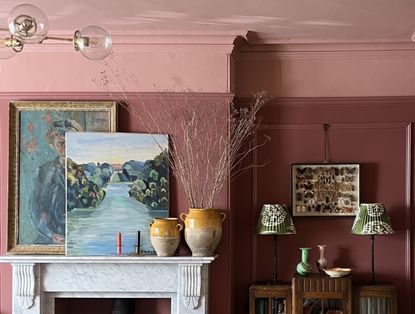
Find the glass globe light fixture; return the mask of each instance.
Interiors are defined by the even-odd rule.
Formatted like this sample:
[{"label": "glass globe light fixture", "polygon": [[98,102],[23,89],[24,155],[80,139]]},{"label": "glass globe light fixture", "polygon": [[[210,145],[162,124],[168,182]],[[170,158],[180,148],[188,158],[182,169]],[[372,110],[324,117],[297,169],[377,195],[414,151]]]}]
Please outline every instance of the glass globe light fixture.
[{"label": "glass globe light fixture", "polygon": [[46,37],[48,32],[49,26],[49,22],[47,17],[44,12],[35,6],[28,4],[22,4],[15,7],[10,13],[8,19],[8,27],[11,34],[16,37],[20,39],[24,43],[41,43]]},{"label": "glass globe light fixture", "polygon": [[8,19],[8,27],[0,27],[1,32],[6,31],[7,35],[0,39],[0,59],[7,59],[12,57],[18,52],[22,51],[25,44],[41,44],[47,40],[53,40],[71,42],[76,50],[80,52],[85,57],[91,60],[100,60],[105,58],[111,53],[112,45],[112,40],[108,32],[103,28],[96,26],[88,26],[81,30],[77,30],[72,38],[48,36],[49,23],[46,15],[38,8],[30,4],[22,4],[15,7],[10,13]]},{"label": "glass globe light fixture", "polygon": [[108,32],[104,29],[100,27],[96,26],[88,26],[80,30],[75,32],[73,41],[75,50],[80,51],[82,55],[89,59],[94,60],[100,60],[105,58],[111,53],[112,45],[112,40]]}]

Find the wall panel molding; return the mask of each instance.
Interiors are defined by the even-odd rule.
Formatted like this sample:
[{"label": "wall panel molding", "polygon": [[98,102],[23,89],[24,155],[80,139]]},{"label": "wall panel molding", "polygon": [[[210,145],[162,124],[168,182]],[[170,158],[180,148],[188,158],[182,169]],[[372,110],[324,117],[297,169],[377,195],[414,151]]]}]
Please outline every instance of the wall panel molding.
[{"label": "wall panel molding", "polygon": [[[60,100],[65,99],[70,100],[93,99],[100,98],[104,100],[115,100],[109,93],[105,92],[0,92],[0,100],[3,101],[26,100],[39,100],[40,98],[43,100]],[[138,96],[147,100],[159,100],[168,95],[168,96],[180,98],[190,95],[203,99],[216,99],[225,98],[232,102],[234,95],[226,92],[222,93],[214,92],[193,92],[125,92],[126,96]]]},{"label": "wall panel molding", "polygon": [[[413,277],[413,255],[414,257],[413,240],[414,235],[413,226],[414,216],[411,211],[412,206],[413,180],[413,169],[412,165],[413,159],[413,123],[403,122],[377,122],[364,123],[360,122],[352,123],[334,123],[330,125],[330,130],[339,130],[343,131],[361,129],[370,131],[379,129],[387,132],[397,130],[401,130],[404,137],[405,147],[404,155],[401,156],[405,171],[405,177],[403,179],[405,183],[404,199],[403,200],[406,225],[404,234],[405,244],[405,252],[403,258],[405,258],[405,271],[404,294],[404,304],[400,304],[400,309],[405,313],[410,313],[413,306],[411,299],[413,292],[413,284],[411,280]],[[321,124],[311,123],[275,124],[269,123],[261,126],[261,131],[265,132],[269,130],[274,132],[283,131],[302,131],[306,132],[315,131],[320,131],[323,138],[323,128]],[[254,167],[253,172],[253,216],[256,217],[255,210],[260,207],[258,195],[259,182],[258,169]],[[258,237],[254,234],[252,237],[253,253],[252,258],[252,281],[258,280],[256,273],[260,263],[257,259],[257,246]],[[253,157],[253,164],[258,164],[260,161],[258,157],[258,151],[255,151]],[[414,101],[410,98],[405,101]],[[297,101],[290,100],[291,104]],[[415,119],[415,114],[410,118]],[[327,218],[318,218],[322,220]],[[326,100],[322,102],[330,102]]]}]

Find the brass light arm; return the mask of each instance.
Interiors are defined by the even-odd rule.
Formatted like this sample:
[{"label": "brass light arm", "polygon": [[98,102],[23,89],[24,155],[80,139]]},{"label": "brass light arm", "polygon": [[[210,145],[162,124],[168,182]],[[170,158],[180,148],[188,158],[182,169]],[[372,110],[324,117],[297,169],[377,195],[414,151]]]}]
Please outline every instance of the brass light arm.
[{"label": "brass light arm", "polygon": [[42,42],[46,40],[53,40],[62,41],[73,42],[73,38],[56,37],[52,36],[46,36],[42,41]]},{"label": "brass light arm", "polygon": [[51,36],[47,36],[42,40],[42,44],[45,40],[54,40],[61,41],[72,42],[74,46],[75,50],[79,51],[79,45],[88,46],[89,46],[90,41],[88,37],[82,37],[79,31],[76,31],[73,37],[74,38],[57,37]]}]

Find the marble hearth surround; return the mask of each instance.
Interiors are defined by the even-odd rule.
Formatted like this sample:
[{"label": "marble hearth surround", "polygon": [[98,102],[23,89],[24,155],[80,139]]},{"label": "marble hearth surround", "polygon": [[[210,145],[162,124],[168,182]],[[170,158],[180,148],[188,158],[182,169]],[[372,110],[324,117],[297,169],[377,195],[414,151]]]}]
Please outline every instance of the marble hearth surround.
[{"label": "marble hearth surround", "polygon": [[167,257],[148,256],[132,257],[82,257],[10,255],[0,257],[0,262],[11,264],[13,273],[13,314],[54,314],[54,298],[171,298],[171,314],[208,314],[208,305],[209,265],[215,260],[216,256],[208,257],[193,257],[189,256]]}]

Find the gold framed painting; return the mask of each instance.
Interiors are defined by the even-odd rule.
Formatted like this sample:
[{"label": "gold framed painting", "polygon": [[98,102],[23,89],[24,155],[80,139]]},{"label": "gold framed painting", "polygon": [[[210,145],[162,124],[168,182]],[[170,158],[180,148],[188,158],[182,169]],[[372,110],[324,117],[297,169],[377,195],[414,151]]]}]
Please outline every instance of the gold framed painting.
[{"label": "gold framed painting", "polygon": [[292,194],[292,200],[293,216],[355,216],[358,210],[360,202],[360,165],[349,163],[339,164],[328,163],[324,164],[291,164]]},{"label": "gold framed painting", "polygon": [[9,189],[8,212],[8,252],[16,254],[65,254],[65,198],[66,194],[65,183],[65,133],[85,131],[94,132],[115,132],[117,127],[117,106],[115,102],[107,101],[18,101],[9,103]]}]

